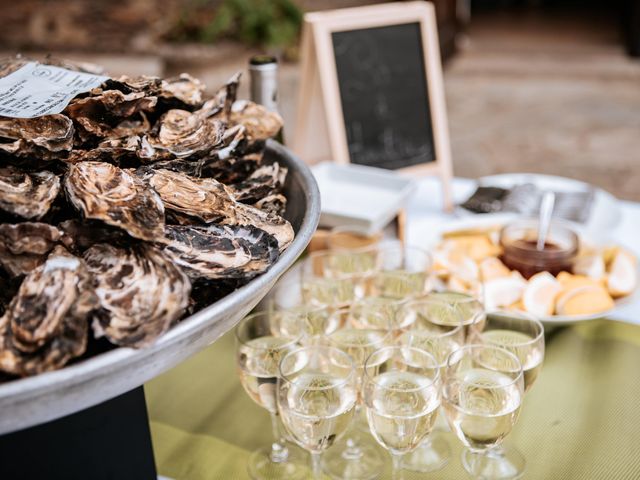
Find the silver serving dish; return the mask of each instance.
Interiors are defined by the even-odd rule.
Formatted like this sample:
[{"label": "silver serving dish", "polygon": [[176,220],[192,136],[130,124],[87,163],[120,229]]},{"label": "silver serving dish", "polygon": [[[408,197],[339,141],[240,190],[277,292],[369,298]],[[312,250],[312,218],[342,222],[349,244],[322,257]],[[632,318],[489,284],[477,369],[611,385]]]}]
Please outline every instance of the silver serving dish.
[{"label": "silver serving dish", "polygon": [[258,277],[245,286],[186,319],[174,327],[150,347],[138,350],[127,348],[117,348],[59,370],[5,383],[0,386],[0,435],[47,422],[98,404],[135,388],[173,367],[213,342],[230,329],[266,295],[278,279],[295,261],[309,242],[317,226],[320,213],[320,200],[318,188],[310,171],[301,161],[285,148],[275,142],[268,142],[266,155],[277,160],[289,169],[285,193],[288,199],[287,217],[296,232],[294,241],[267,273]]}]

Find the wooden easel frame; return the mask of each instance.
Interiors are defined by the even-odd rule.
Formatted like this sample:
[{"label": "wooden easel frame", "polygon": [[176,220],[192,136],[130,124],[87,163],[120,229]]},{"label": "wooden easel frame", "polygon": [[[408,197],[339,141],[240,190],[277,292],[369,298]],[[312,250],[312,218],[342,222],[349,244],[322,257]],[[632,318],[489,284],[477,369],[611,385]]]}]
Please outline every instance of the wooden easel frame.
[{"label": "wooden easel frame", "polygon": [[[296,134],[292,146],[293,150],[304,159],[314,163],[321,160],[330,160],[343,164],[350,162],[332,40],[332,32],[363,29],[419,22],[423,46],[425,70],[434,141],[435,161],[398,170],[403,173],[431,175],[438,175],[442,181],[443,203],[446,210],[452,209],[451,188],[452,171],[450,142],[435,12],[432,3],[420,1],[392,3],[306,14],[300,52],[302,60],[301,83],[298,105]],[[329,141],[328,148],[322,143],[327,137]]]}]

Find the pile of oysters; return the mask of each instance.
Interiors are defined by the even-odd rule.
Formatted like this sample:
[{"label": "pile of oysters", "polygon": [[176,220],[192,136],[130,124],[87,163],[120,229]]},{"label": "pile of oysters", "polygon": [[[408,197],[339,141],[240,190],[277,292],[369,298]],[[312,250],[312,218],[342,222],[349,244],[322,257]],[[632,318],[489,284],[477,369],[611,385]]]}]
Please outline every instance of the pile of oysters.
[{"label": "pile of oysters", "polygon": [[[89,355],[86,348],[96,342],[138,348],[151,344],[180,319],[213,302],[267,270],[292,241],[295,232],[282,216],[287,202],[282,192],[287,169],[264,158],[265,141],[279,132],[283,122],[279,116],[254,103],[236,99],[239,74],[207,99],[204,84],[185,73],[177,78],[123,77],[106,80],[101,86],[74,98],[62,113],[27,119],[0,117],[0,370],[7,378],[32,375],[61,368],[71,360]],[[13,59],[0,64],[0,77],[18,68],[19,60]],[[81,66],[66,63],[64,67],[84,70]]]}]

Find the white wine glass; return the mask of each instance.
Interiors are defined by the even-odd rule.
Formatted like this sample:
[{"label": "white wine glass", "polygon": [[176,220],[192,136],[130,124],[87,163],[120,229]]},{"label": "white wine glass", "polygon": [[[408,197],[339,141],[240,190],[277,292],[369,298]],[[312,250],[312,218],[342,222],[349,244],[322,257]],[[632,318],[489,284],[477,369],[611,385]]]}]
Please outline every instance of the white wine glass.
[{"label": "white wine glass", "polygon": [[[544,326],[538,319],[528,313],[503,310],[487,312],[485,322],[471,328],[471,342],[479,343],[501,347],[516,355],[522,364],[525,394],[530,389],[537,379],[543,364],[545,349]],[[516,471],[526,464],[523,454],[512,444],[502,444],[492,451],[493,457],[501,457],[501,463],[510,465],[509,470]],[[467,456],[473,455],[470,451]],[[471,462],[472,458],[466,461]]]},{"label": "white wine glass", "polygon": [[428,292],[431,288],[430,273],[432,262],[430,254],[421,248],[406,246],[398,242],[378,246],[378,271],[368,278],[366,295],[372,297],[380,297],[401,300],[418,297]]},{"label": "white wine glass", "polygon": [[373,436],[392,456],[393,480],[403,479],[402,456],[417,448],[432,431],[440,404],[440,381],[438,363],[434,356],[420,349],[402,346],[393,346],[383,348],[373,353],[366,361],[365,368],[363,389],[368,421]]},{"label": "white wine glass", "polygon": [[314,478],[323,479],[321,454],[345,433],[349,426],[353,417],[357,398],[356,371],[351,357],[338,348],[325,346],[307,346],[289,353],[280,362],[280,375],[278,381],[278,408],[285,427],[291,438],[301,447],[310,452],[312,460],[312,469]]},{"label": "white wine glass", "polygon": [[496,450],[510,433],[518,418],[524,394],[524,383],[522,367],[518,357],[503,348],[490,345],[471,344],[453,352],[448,358],[444,374],[442,397],[445,414],[453,432],[466,447],[462,455],[462,462],[466,471],[475,478],[490,480],[519,478],[523,473],[524,465],[515,466],[504,462],[501,455],[496,455]]},{"label": "white wine glass", "polygon": [[321,251],[310,254],[301,265],[301,287],[303,302],[315,306],[325,306],[340,307],[347,306],[364,296],[365,292],[366,279],[377,269],[377,252],[375,248],[356,251]]},{"label": "white wine glass", "polygon": [[[436,359],[440,368],[444,369],[448,356],[454,351],[462,347],[465,342],[464,330],[460,315],[450,304],[428,294],[425,298],[408,302],[401,308],[400,317],[409,317],[408,328],[398,337],[398,343],[403,346],[419,348],[433,355]],[[451,457],[451,447],[442,431],[447,429],[445,421],[440,414],[436,420],[433,433],[426,438],[418,448],[403,457],[403,469],[425,473],[440,470],[447,465]]]},{"label": "white wine glass", "polygon": [[481,298],[468,293],[449,291],[430,292],[430,297],[436,299],[446,302],[458,313],[462,321],[465,334],[465,340],[468,342],[472,330],[481,330],[486,320],[484,305]]},{"label": "white wine glass", "polygon": [[[347,480],[369,480],[379,477],[384,466],[386,457],[384,452],[368,433],[365,420],[362,416],[362,395],[359,389],[355,413],[355,419],[346,435],[323,455],[323,470],[333,478]],[[337,319],[330,323],[343,325],[327,337],[328,344],[347,353],[353,359],[357,377],[357,387],[361,389],[365,361],[375,351],[390,344],[393,340],[388,317],[381,312],[370,310],[363,311],[354,307],[337,310],[333,315]]]},{"label": "white wine glass", "polygon": [[278,328],[281,333],[288,335],[299,335],[301,331],[303,335],[301,341],[302,345],[325,344],[326,336],[331,334],[341,327],[344,320],[341,316],[334,315],[335,309],[327,306],[316,306],[304,304],[290,308],[275,311],[274,315],[278,317]]},{"label": "white wine glass", "polygon": [[248,466],[249,475],[255,480],[286,479],[304,479],[309,475],[303,453],[295,447],[291,448],[286,444],[279,427],[276,392],[280,360],[285,354],[298,348],[302,335],[301,331],[290,335],[281,335],[277,317],[271,312],[259,312],[248,315],[235,328],[236,344],[236,361],[241,384],[252,400],[270,413],[274,440],[270,447],[257,450],[250,455]]}]

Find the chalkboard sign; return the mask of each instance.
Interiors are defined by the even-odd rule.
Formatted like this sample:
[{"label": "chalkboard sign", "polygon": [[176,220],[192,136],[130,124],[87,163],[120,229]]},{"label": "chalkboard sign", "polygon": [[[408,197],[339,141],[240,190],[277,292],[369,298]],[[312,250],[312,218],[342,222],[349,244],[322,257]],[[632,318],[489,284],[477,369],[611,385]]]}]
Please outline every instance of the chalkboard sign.
[{"label": "chalkboard sign", "polygon": [[419,22],[414,23],[331,33],[350,161],[354,163],[392,169],[403,168],[435,161],[436,159],[421,34]]},{"label": "chalkboard sign", "polygon": [[435,174],[442,179],[444,207],[450,209],[451,156],[435,12],[432,3],[416,1],[383,4],[306,14],[301,47],[302,70],[298,112],[292,146],[294,151],[310,163],[326,160],[342,163],[353,163],[414,173]]}]

